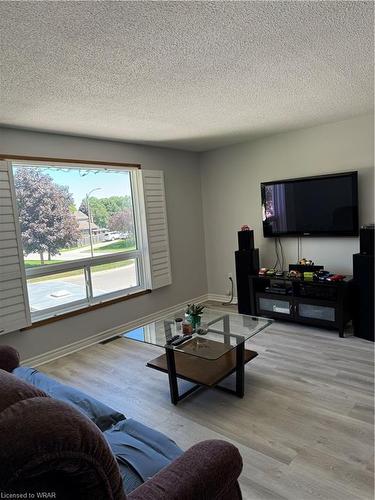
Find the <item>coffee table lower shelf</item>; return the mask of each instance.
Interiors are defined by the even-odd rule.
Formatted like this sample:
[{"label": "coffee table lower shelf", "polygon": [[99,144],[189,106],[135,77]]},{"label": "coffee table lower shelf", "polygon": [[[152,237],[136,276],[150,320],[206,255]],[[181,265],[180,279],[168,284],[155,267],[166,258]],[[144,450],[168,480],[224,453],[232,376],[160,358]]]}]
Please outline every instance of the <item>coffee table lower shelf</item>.
[{"label": "coffee table lower shelf", "polygon": [[[185,393],[177,397],[177,401],[172,401],[174,404],[188,395],[200,386],[211,387],[216,387],[235,393],[237,392],[216,385],[221,381],[238,370],[236,352],[235,348],[215,360],[211,360],[179,352],[176,350],[172,351],[174,359],[175,371],[175,378],[180,378],[199,385],[194,387]],[[171,376],[168,366],[167,354],[163,354],[149,361],[145,366],[167,373]],[[259,353],[247,349],[243,349],[243,366],[256,357]]]}]

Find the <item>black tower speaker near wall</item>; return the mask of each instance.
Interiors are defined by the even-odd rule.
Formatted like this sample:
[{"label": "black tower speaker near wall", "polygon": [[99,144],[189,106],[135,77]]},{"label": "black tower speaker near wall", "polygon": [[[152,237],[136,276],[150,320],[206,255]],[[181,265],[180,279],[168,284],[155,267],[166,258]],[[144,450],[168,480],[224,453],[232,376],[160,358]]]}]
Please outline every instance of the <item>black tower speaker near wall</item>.
[{"label": "black tower speaker near wall", "polygon": [[249,275],[257,274],[259,269],[259,249],[254,248],[254,235],[252,230],[248,231],[238,231],[238,237],[239,249],[235,253],[236,276],[237,288],[238,310],[239,314],[251,314],[250,286],[249,279]]},{"label": "black tower speaker near wall", "polygon": [[244,230],[242,231],[238,231],[238,246],[239,250],[250,250],[254,249],[254,232],[251,230]]},{"label": "black tower speaker near wall", "polygon": [[353,268],[354,290],[353,298],[354,300],[354,314],[353,319],[354,335],[367,340],[374,341],[374,226],[363,226],[360,232],[360,247],[361,253],[353,255]]},{"label": "black tower speaker near wall", "polygon": [[374,225],[365,225],[360,228],[360,254],[373,255],[374,255]]}]

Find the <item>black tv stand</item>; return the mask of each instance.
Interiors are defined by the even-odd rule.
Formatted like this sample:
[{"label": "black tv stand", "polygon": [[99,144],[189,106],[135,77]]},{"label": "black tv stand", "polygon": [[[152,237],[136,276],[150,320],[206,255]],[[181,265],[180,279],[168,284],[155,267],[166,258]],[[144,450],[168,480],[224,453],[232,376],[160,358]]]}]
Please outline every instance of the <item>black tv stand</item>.
[{"label": "black tv stand", "polygon": [[[338,330],[340,338],[344,336],[345,325],[352,319],[352,276],[347,276],[343,281],[331,282],[308,281],[301,279],[289,279],[286,274],[282,277],[249,275],[250,308],[246,311],[239,310],[240,313],[285,320],[308,325],[316,326]],[[272,283],[282,286],[279,294],[269,289]],[[288,293],[283,293],[284,286]]]}]

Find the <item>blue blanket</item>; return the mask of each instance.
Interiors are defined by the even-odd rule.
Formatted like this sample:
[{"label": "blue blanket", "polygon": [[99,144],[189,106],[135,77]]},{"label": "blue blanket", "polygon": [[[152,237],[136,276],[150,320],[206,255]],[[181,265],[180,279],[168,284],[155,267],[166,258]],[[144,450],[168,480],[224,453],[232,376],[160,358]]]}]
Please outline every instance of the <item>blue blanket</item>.
[{"label": "blue blanket", "polygon": [[[132,419],[128,419],[122,414],[104,404],[92,397],[70,386],[63,384],[32,368],[24,367],[18,367],[12,373],[18,377],[34,385],[52,397],[70,404],[93,421],[102,431],[119,463],[123,478],[125,491],[129,493],[133,488],[154,475],[184,452],[170,439],[165,435],[154,430]],[[132,486],[126,484],[126,476],[132,479]]]},{"label": "blue blanket", "polygon": [[13,372],[13,374],[29,383],[30,383],[47,393],[51,397],[69,404],[92,420],[103,432],[114,424],[124,419],[124,415],[116,411],[92,397],[68,385],[63,384],[58,381],[51,378],[35,369],[27,367],[18,367]]},{"label": "blue blanket", "polygon": [[145,481],[157,473],[162,468],[168,465],[182,454],[182,451],[173,441],[163,434],[156,431],[132,419],[126,419],[119,422],[103,433],[118,461],[132,465],[142,478]]}]

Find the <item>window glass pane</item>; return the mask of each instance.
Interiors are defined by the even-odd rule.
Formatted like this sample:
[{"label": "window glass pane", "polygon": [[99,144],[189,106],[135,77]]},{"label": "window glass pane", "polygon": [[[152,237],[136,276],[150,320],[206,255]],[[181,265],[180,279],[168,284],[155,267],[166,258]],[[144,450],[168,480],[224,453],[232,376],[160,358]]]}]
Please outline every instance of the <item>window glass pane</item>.
[{"label": "window glass pane", "polygon": [[93,296],[97,297],[104,294],[115,292],[139,285],[137,259],[131,259],[126,261],[111,263],[95,266],[91,266],[91,277]]},{"label": "window glass pane", "polygon": [[33,267],[52,263],[56,264],[74,260],[106,255],[137,249],[130,172],[125,170],[115,170],[84,168],[64,168],[45,165],[37,166],[14,164],[14,179],[20,218],[21,233],[26,267]]},{"label": "window glass pane", "polygon": [[83,269],[36,278],[28,278],[27,283],[31,313],[46,309],[69,305],[67,304],[86,299],[86,288],[84,274]]}]

